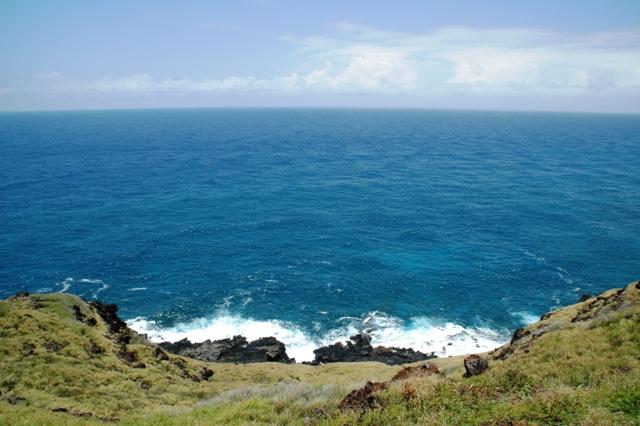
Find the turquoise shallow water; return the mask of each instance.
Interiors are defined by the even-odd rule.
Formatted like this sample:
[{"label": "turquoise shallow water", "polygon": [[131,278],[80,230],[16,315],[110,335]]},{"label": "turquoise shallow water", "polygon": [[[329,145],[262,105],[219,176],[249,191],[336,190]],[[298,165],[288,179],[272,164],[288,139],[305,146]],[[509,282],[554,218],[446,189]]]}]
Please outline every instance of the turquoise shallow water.
[{"label": "turquoise shallow water", "polygon": [[278,334],[303,359],[317,343],[343,338],[353,331],[368,330],[374,334],[374,342],[401,344],[441,351],[444,344],[453,342],[447,353],[494,345],[504,340],[510,331],[555,306],[573,302],[582,294],[622,285],[640,276],[640,116],[434,111],[240,109],[17,113],[0,113],[0,298],[19,291],[67,291],[120,304],[122,315],[156,338],[219,337],[238,332],[249,335]]}]

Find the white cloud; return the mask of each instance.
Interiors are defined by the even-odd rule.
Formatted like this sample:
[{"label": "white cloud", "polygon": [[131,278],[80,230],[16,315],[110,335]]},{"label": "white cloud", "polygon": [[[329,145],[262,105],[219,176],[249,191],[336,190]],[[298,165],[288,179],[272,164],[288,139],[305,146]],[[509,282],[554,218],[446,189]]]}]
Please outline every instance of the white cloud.
[{"label": "white cloud", "polygon": [[204,79],[196,80],[184,78],[180,79],[172,78],[158,80],[147,74],[139,74],[118,78],[109,76],[83,85],[84,90],[105,93],[183,92],[226,93],[232,92],[295,93],[305,92],[342,93],[395,93],[415,88],[416,73],[409,62],[400,54],[387,51],[377,51],[356,56],[341,69],[334,72],[332,64],[328,63],[321,67],[304,74],[293,73],[286,75],[263,79],[252,77],[233,76],[222,79]]},{"label": "white cloud", "polygon": [[323,67],[302,75],[293,74],[283,79],[286,83],[285,87],[290,91],[307,91],[337,93],[396,93],[403,92],[416,88],[417,74],[411,63],[401,54],[388,51],[379,51],[377,52],[369,52],[353,57],[343,69],[338,72],[332,72],[333,67],[330,62]]},{"label": "white cloud", "polygon": [[508,49],[482,48],[475,48],[449,54],[447,57],[453,65],[454,73],[452,77],[448,79],[446,83],[473,85],[506,86],[517,84],[534,84],[539,77],[539,68],[544,62],[544,55],[533,52]]},{"label": "white cloud", "polygon": [[[609,90],[639,90],[640,84],[640,31],[636,30],[586,34],[571,34],[531,29],[478,29],[458,27],[445,28],[424,34],[411,34],[378,30],[362,25],[340,23],[336,25],[340,36],[335,37],[303,39],[289,38],[301,54],[311,58],[349,58],[364,52],[386,49],[400,55],[412,64],[412,74],[421,77],[414,81],[415,89],[424,94],[449,92],[455,93],[464,88],[478,92],[496,95],[517,93],[540,94],[556,94]],[[583,75],[581,84],[575,79]]]},{"label": "white cloud", "polygon": [[270,76],[232,76],[200,79],[167,77],[163,78],[145,73],[123,76],[108,76],[89,81],[76,81],[56,73],[45,73],[0,87],[0,94],[24,92],[65,93],[81,96],[88,94],[139,96],[152,93],[219,94],[329,94],[334,95],[355,94],[431,96],[464,93],[496,96],[508,94],[545,95],[576,95],[594,93],[640,94],[640,30],[585,34],[570,34],[528,29],[479,29],[455,27],[439,29],[425,34],[414,34],[382,30],[351,23],[337,23],[332,35],[300,38],[291,35],[283,38],[292,45],[292,63],[282,65],[284,72]]}]

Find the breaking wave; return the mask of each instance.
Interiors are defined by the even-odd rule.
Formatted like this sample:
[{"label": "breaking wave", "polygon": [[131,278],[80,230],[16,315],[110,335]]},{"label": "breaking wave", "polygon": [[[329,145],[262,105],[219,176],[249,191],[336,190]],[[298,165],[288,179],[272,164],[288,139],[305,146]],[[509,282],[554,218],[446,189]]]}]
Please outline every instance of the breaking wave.
[{"label": "breaking wave", "polygon": [[76,279],[69,277],[58,283],[61,287],[61,289],[57,291],[63,293],[70,289],[74,285],[79,284],[88,285],[86,284],[98,286],[92,293],[91,298],[96,299],[99,293],[109,288],[109,285],[100,279],[84,278]]},{"label": "breaking wave", "polygon": [[337,327],[323,333],[308,331],[292,323],[278,320],[258,320],[244,317],[226,312],[222,312],[212,317],[200,319],[166,328],[160,327],[156,322],[142,318],[134,318],[128,322],[130,327],[140,333],[146,333],[153,342],[168,341],[174,342],[186,338],[194,342],[201,342],[208,339],[215,340],[240,335],[252,340],[262,337],[272,336],[285,343],[288,355],[299,361],[310,361],[314,359],[313,349],[340,341],[347,341],[349,337],[361,332],[368,332],[372,337],[372,344],[386,346],[409,348],[427,353],[433,352],[440,357],[487,351],[500,346],[509,339],[506,330],[499,331],[483,327],[466,327],[450,322],[437,322],[425,317],[416,317],[408,321],[380,312],[372,312],[359,318],[355,317],[341,318]]}]

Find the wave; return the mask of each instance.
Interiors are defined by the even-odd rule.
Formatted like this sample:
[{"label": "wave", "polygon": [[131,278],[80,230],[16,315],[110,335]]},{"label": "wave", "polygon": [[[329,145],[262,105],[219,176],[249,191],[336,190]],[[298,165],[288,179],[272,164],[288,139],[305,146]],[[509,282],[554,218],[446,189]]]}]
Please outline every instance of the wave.
[{"label": "wave", "polygon": [[147,334],[150,340],[155,342],[168,341],[174,342],[186,338],[193,342],[201,342],[208,339],[215,340],[241,335],[250,340],[271,335],[286,344],[288,355],[299,361],[312,361],[314,358],[313,349],[340,341],[347,341],[349,337],[361,332],[368,332],[372,337],[372,344],[386,346],[410,348],[427,353],[433,352],[440,357],[487,351],[504,344],[508,339],[506,330],[499,331],[484,327],[466,327],[450,322],[439,323],[425,317],[417,317],[405,322],[401,319],[381,312],[372,312],[360,317],[346,317],[339,320],[342,325],[322,334],[307,331],[292,323],[279,320],[258,320],[244,317],[226,312],[221,312],[212,317],[197,319],[191,322],[178,324],[172,327],[163,328],[153,321],[143,318],[135,318],[128,321],[129,326],[137,332]]},{"label": "wave", "polygon": [[73,285],[78,284],[92,284],[101,286],[92,292],[92,298],[95,299],[97,298],[99,293],[105,290],[110,287],[110,286],[100,279],[86,278],[82,278],[77,280],[73,278],[69,277],[59,283],[57,283],[63,287],[58,291],[61,293],[68,291]]},{"label": "wave", "polygon": [[531,252],[523,249],[520,250],[527,256],[535,260],[535,261],[549,270],[549,271],[554,272],[557,277],[566,284],[572,285],[577,281],[575,280],[581,281],[574,277],[566,270],[560,266],[549,263],[545,257]]},{"label": "wave", "polygon": [[534,323],[538,321],[540,317],[541,316],[528,312],[524,311],[521,311],[517,312],[510,312],[510,315],[518,319],[519,319],[520,323],[522,326],[526,326]]}]

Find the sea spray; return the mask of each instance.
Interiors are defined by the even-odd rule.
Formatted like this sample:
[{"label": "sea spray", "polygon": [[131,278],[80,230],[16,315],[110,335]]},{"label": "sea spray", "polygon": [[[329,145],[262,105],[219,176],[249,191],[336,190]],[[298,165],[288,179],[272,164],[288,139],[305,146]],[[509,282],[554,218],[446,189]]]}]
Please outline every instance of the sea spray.
[{"label": "sea spray", "polygon": [[169,341],[173,342],[186,338],[193,342],[201,342],[208,339],[215,340],[241,335],[251,340],[263,337],[272,336],[286,344],[288,355],[299,361],[312,361],[314,358],[313,349],[340,341],[348,341],[349,337],[365,331],[372,336],[372,345],[380,346],[409,348],[426,353],[433,352],[440,357],[487,351],[499,346],[508,340],[508,333],[504,330],[495,330],[484,327],[467,327],[450,322],[439,322],[423,317],[414,318],[406,322],[398,318],[376,311],[362,316],[362,318],[349,317],[340,319],[341,325],[323,333],[310,332],[292,323],[278,320],[258,320],[224,312],[208,318],[200,318],[190,322],[177,324],[170,327],[162,327],[152,320],[137,317],[127,322],[137,332],[147,334],[153,342]]}]

